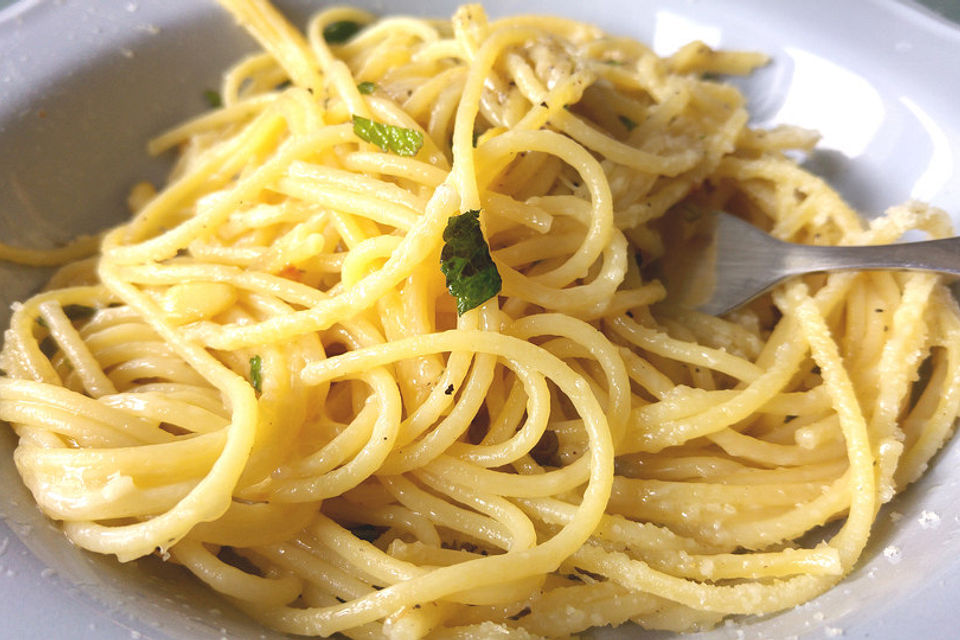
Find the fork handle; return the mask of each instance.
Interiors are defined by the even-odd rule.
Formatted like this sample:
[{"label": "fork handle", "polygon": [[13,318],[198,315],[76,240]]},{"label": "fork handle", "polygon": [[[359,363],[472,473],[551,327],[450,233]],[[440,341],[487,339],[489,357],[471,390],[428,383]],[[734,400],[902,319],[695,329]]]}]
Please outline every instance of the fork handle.
[{"label": "fork handle", "polygon": [[783,253],[783,271],[789,275],[838,270],[907,270],[932,271],[960,275],[960,236],[942,239],[883,245],[848,246],[795,245],[803,249]]}]

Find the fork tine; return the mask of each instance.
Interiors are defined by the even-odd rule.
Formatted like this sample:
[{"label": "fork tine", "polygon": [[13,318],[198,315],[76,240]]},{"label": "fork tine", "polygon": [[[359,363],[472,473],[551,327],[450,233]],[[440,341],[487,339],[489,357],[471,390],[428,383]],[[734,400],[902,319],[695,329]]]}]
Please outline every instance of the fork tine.
[{"label": "fork tine", "polygon": [[695,227],[681,244],[671,247],[664,257],[658,276],[662,278],[668,293],[666,304],[700,311],[713,315],[721,315],[755,298],[784,278],[781,271],[784,244],[741,219],[722,211],[714,211],[703,216],[694,223]]},{"label": "fork tine", "polygon": [[718,211],[713,214],[713,248],[715,254],[707,258],[712,268],[710,293],[695,306],[697,310],[713,315],[721,315],[758,297],[788,276],[782,268],[787,245],[747,222],[726,212]]}]

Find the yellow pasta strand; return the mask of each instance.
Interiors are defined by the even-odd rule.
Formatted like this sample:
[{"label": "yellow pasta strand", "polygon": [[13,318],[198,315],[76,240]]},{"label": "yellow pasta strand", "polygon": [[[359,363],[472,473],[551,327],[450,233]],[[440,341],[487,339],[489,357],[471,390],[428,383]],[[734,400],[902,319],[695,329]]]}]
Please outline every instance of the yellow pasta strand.
[{"label": "yellow pasta strand", "polygon": [[[48,252],[0,246],[0,260],[62,267],[45,290],[15,306],[0,354],[0,416],[20,438],[12,461],[40,507],[76,545],[126,561],[152,554],[178,564],[262,623],[291,634],[376,639],[559,638],[608,624],[686,632],[715,625],[729,615],[770,613],[808,601],[844,578],[858,562],[880,506],[921,474],[951,433],[960,410],[960,310],[938,276],[892,273],[818,275],[794,280],[722,319],[659,304],[667,292],[655,274],[700,211],[721,207],[788,241],[840,244],[890,243],[911,228],[939,238],[952,232],[945,213],[918,203],[901,204],[866,226],[824,181],[804,171],[784,152],[811,149],[816,134],[791,127],[751,130],[740,92],[709,74],[746,73],[767,61],[763,54],[716,51],[696,41],[663,60],[642,44],[562,17],[518,16],[488,21],[480,5],[464,5],[448,20],[374,16],[350,7],[324,8],[301,33],[264,0],[220,0],[263,48],[224,72],[222,106],[152,138],[147,151],[180,150],[166,186],[134,185],[128,223]],[[450,217],[473,209],[503,286],[469,311],[459,311],[440,266]],[[418,145],[406,151],[371,139],[353,124],[356,115]],[[805,534],[835,520],[840,525],[826,542],[804,547]],[[338,29],[351,37],[327,42]]]}]

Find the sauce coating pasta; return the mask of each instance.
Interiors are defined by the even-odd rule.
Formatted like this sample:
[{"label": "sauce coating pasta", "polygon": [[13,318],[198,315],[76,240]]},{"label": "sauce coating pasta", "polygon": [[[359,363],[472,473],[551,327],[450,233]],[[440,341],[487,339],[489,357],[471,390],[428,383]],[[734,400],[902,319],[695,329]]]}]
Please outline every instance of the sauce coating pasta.
[{"label": "sauce coating pasta", "polygon": [[[880,506],[920,474],[951,433],[960,408],[960,313],[939,276],[923,273],[845,273],[798,278],[723,319],[671,306],[655,273],[706,210],[728,209],[784,240],[824,244],[885,244],[914,228],[939,238],[952,234],[946,214],[915,202],[893,208],[867,226],[825,182],[800,168],[785,152],[811,149],[817,136],[797,128],[750,129],[742,95],[715,74],[741,74],[767,62],[761,54],[716,51],[695,42],[662,59],[642,44],[574,21],[538,16],[488,20],[480,5],[462,6],[449,21],[374,16],[346,6],[323,10],[300,33],[264,0],[220,0],[264,48],[226,71],[214,109],[151,140],[150,153],[178,152],[167,185],[138,184],[129,195],[132,219],[101,237],[47,253],[0,246],[0,258],[38,265],[67,261],[44,291],[16,306],[0,354],[0,415],[20,436],[14,463],[40,506],[76,545],[126,561],[154,553],[180,565],[265,625],[293,634],[361,638],[565,637],[596,626],[636,623],[646,628],[688,631],[711,627],[729,615],[774,612],[805,602],[837,584],[859,559]],[[479,211],[479,225],[503,287],[471,309],[458,308],[440,265],[449,220],[467,211]]]}]

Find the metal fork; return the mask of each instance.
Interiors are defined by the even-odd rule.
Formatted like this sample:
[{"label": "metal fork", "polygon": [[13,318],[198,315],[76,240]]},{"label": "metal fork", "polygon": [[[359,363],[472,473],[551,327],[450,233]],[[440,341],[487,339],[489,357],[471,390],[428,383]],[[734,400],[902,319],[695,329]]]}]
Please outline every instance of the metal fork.
[{"label": "metal fork", "polygon": [[718,210],[703,221],[702,230],[683,248],[682,257],[666,255],[666,264],[661,274],[665,281],[669,302],[714,315],[722,315],[749,302],[789,277],[818,272],[849,270],[912,270],[931,271],[960,275],[960,237],[883,245],[857,246],[817,246],[783,242],[735,216]]}]

